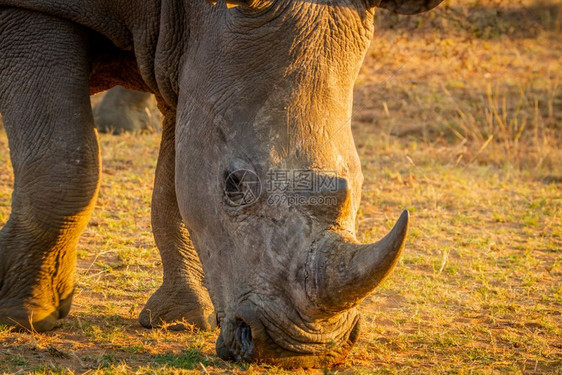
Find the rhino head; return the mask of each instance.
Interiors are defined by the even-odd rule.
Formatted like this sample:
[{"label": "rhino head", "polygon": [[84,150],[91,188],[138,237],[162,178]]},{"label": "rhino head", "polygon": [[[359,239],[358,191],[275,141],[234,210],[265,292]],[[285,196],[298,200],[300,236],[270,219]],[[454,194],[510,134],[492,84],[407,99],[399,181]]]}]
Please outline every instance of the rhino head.
[{"label": "rhino head", "polygon": [[[435,7],[442,0],[275,0],[221,0],[191,10],[190,31],[192,38],[180,72],[176,138],[176,187],[180,209],[200,258],[221,331],[216,346],[221,358],[265,362],[288,367],[326,366],[343,360],[358,337],[360,318],[355,307],[391,272],[399,257],[407,230],[408,214],[404,213],[390,234],[375,244],[359,244],[356,238],[355,222],[360,200],[363,177],[350,126],[353,86],[372,37],[375,6],[385,7],[400,13],[415,13]],[[299,176],[324,183],[296,192]]]}]

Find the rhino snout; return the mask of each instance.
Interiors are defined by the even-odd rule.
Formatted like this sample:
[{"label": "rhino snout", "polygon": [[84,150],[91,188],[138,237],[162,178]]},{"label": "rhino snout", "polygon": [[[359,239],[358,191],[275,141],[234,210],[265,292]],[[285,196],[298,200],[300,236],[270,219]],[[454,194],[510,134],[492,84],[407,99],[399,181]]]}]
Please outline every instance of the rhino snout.
[{"label": "rhino snout", "polygon": [[[245,303],[231,319],[225,320],[221,326],[221,331],[216,344],[216,352],[221,359],[228,360],[263,363],[290,368],[305,368],[329,366],[342,361],[358,338],[360,317],[356,313],[344,314],[340,322],[332,322],[332,326],[318,327],[312,332],[306,332],[316,323],[304,324],[282,319],[275,321],[270,321],[267,313],[251,303]],[[280,306],[276,310],[283,310]]]}]

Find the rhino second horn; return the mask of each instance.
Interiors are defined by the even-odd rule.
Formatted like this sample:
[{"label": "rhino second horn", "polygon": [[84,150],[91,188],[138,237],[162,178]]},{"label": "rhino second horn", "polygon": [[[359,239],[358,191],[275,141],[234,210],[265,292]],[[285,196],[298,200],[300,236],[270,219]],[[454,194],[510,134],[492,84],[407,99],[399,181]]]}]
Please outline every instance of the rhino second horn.
[{"label": "rhino second horn", "polygon": [[314,271],[313,285],[308,285],[309,296],[320,312],[331,314],[347,310],[357,305],[381,283],[391,273],[398,261],[403,249],[408,227],[409,217],[408,211],[404,211],[391,232],[378,242],[364,245],[332,233],[321,246],[316,255],[313,267]]}]

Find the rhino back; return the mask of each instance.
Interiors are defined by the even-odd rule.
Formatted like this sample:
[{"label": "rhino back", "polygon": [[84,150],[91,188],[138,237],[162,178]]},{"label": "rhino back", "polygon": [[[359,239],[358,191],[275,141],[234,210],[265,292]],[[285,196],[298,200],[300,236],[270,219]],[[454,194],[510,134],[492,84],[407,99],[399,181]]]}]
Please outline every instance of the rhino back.
[{"label": "rhino back", "polygon": [[36,0],[0,0],[0,6],[16,7],[39,12],[66,19],[85,26],[100,33],[107,37],[118,47],[125,50],[132,50],[133,46],[133,40],[132,35],[125,19],[123,19],[123,12],[120,10],[122,1],[102,0]]},{"label": "rhino back", "polygon": [[94,54],[92,72],[93,76],[92,93],[107,89],[118,84],[137,90],[155,92],[159,92],[155,71],[156,52],[162,30],[160,30],[162,1],[126,0],[0,0],[0,7],[16,7],[38,12],[69,20],[82,25],[93,32],[93,48]]}]

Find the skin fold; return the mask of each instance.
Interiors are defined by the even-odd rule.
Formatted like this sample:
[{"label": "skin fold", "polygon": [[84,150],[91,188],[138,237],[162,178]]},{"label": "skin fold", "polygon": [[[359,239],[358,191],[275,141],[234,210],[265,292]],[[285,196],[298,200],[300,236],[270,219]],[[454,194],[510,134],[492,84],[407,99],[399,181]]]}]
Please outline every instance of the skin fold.
[{"label": "skin fold", "polygon": [[[392,231],[378,243],[362,245],[356,241],[355,224],[363,177],[350,126],[353,86],[373,34],[374,8],[383,7],[408,15],[436,7],[440,1],[390,0],[261,0],[209,2],[205,0],[0,0],[0,108],[8,136],[15,180],[11,217],[0,232],[0,323],[25,329],[48,330],[69,312],[74,287],[75,249],[80,234],[87,224],[99,189],[100,159],[89,96],[117,85],[155,95],[164,118],[152,205],[152,227],[164,268],[164,283],[148,301],[138,320],[145,328],[183,319],[201,329],[221,328],[216,351],[224,359],[258,361],[289,367],[323,367],[342,361],[358,338],[361,319],[355,307],[393,270],[403,247],[409,220],[405,211]],[[233,202],[232,195],[248,193],[237,172],[244,171],[265,185],[272,171],[304,171],[319,178],[335,175],[333,189],[305,192],[306,199],[330,198],[331,205],[272,203],[271,192],[263,188],[251,202]]]}]

